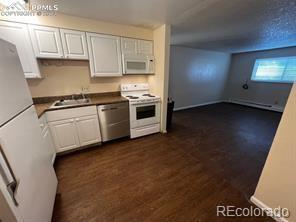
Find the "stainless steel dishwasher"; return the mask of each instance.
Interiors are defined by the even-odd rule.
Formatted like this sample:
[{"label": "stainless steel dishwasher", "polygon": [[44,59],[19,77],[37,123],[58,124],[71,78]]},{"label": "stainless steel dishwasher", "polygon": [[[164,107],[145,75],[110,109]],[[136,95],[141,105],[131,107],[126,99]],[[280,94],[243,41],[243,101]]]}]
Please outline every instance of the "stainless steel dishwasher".
[{"label": "stainless steel dishwasher", "polygon": [[101,105],[97,107],[102,137],[103,142],[123,137],[131,135],[130,134],[130,130],[129,109],[129,103],[127,102],[121,102],[123,103],[118,103],[105,105]]}]

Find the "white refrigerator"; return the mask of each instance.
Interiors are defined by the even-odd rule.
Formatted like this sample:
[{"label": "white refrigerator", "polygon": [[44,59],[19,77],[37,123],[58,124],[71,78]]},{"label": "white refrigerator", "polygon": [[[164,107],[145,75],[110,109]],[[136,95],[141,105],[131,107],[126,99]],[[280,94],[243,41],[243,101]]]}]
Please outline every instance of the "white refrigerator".
[{"label": "white refrigerator", "polygon": [[10,220],[8,221],[41,222],[47,222],[51,221],[57,186],[57,179],[49,155],[50,153],[42,138],[37,115],[32,100],[22,69],[20,61],[15,46],[1,39],[0,40],[0,208],[0,221]]}]

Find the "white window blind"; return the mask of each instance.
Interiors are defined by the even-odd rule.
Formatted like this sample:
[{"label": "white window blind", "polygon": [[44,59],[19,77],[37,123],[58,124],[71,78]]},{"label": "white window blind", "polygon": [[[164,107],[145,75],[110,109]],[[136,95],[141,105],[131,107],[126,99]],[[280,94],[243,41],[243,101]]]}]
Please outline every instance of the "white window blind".
[{"label": "white window blind", "polygon": [[252,75],[251,80],[256,81],[270,82],[289,83],[293,83],[296,79],[296,57],[280,57],[282,58],[277,58],[257,59],[255,62]]}]

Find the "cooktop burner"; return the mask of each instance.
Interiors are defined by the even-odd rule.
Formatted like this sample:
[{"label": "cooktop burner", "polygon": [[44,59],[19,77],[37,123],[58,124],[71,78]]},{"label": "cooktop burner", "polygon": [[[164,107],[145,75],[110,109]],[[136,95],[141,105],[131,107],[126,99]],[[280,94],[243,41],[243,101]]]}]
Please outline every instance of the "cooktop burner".
[{"label": "cooktop burner", "polygon": [[128,97],[130,99],[138,99],[140,97],[134,96],[125,96]]},{"label": "cooktop burner", "polygon": [[141,96],[154,97],[156,97],[150,94],[144,94]]}]

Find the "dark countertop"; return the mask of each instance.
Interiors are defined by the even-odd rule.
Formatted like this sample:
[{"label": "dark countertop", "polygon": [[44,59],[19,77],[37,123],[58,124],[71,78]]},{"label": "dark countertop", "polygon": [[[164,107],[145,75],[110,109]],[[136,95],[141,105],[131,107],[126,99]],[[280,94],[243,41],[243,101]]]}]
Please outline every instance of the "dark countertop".
[{"label": "dark countertop", "polygon": [[[65,109],[81,107],[86,106],[101,105],[106,104],[110,104],[124,102],[128,102],[128,100],[117,93],[104,93],[100,94],[97,94],[89,96],[87,94],[86,97],[91,99],[91,102],[86,104],[77,105],[73,106],[61,107],[50,108],[54,101],[58,100],[59,100],[58,97],[47,97],[46,99],[42,98],[33,98],[34,104],[38,117],[39,119],[45,112],[49,111]],[[49,101],[49,100],[53,100],[53,101]],[[65,98],[65,96],[62,97]]]}]

